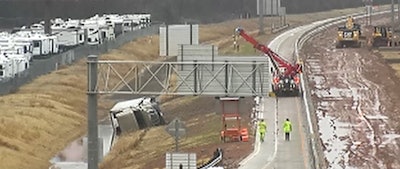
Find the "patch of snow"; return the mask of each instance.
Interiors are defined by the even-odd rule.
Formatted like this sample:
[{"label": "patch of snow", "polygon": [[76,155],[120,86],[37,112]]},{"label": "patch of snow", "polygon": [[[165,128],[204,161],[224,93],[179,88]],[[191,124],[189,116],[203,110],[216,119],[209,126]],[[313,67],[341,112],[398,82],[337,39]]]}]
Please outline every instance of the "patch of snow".
[{"label": "patch of snow", "polygon": [[366,136],[369,140],[369,144],[373,147],[374,147],[371,151],[371,155],[374,157],[377,151],[375,145],[375,132],[372,126],[369,121],[365,118],[364,113],[361,109],[361,105],[360,102],[363,102],[362,97],[359,91],[361,89],[357,88],[351,88],[352,93],[353,97],[353,107],[351,108],[355,109],[360,116],[361,118],[367,126],[370,132],[366,133],[367,134]]},{"label": "patch of snow", "polygon": [[[334,98],[338,100],[344,100],[342,99],[352,97],[352,91],[348,89],[333,88],[329,88],[329,89],[320,90],[316,90],[314,91],[317,97],[322,98],[324,98],[324,100],[329,98]],[[331,100],[333,99],[329,99]]]},{"label": "patch of snow", "polygon": [[384,136],[383,134],[383,138],[384,140],[381,145],[391,144],[396,145],[397,143],[396,139],[400,139],[400,134],[385,134]]},{"label": "patch of snow", "polygon": [[387,120],[388,118],[389,117],[379,114],[375,115],[365,115],[364,117],[370,120]]},{"label": "patch of snow", "polygon": [[322,70],[320,69],[310,68],[311,72],[313,72],[315,74],[322,74]]},{"label": "patch of snow", "polygon": [[[355,167],[364,167],[373,165],[379,168],[386,168],[383,160],[377,157],[378,145],[388,148],[388,151],[393,151],[397,157],[398,144],[400,140],[400,134],[393,132],[387,132],[390,127],[386,121],[390,119],[386,116],[381,114],[385,111],[383,103],[380,97],[380,86],[365,78],[362,73],[364,67],[365,61],[359,53],[346,53],[339,50],[322,47],[315,43],[316,47],[326,51],[311,54],[308,56],[307,63],[309,81],[316,85],[311,89],[311,94],[318,97],[317,101],[316,110],[320,137],[325,149],[324,154],[330,169],[351,169]],[[350,166],[350,161],[353,163],[360,159],[349,159],[352,152],[357,156],[364,160],[360,166]],[[343,108],[351,114],[348,115],[340,112]],[[352,123],[345,123],[347,117]],[[362,154],[367,149],[368,154]],[[379,126],[379,128],[374,128],[371,126]],[[353,59],[348,60],[349,56]],[[329,62],[323,63],[323,60]],[[334,55],[335,58],[329,57]],[[345,121],[338,121],[342,119]]]},{"label": "patch of snow", "polygon": [[317,110],[325,110],[325,111],[329,110],[328,106],[330,105],[329,102],[325,101],[321,102],[318,102],[318,105]]},{"label": "patch of snow", "polygon": [[351,148],[352,151],[355,151],[360,144],[361,146],[361,142],[359,141],[353,141]]},{"label": "patch of snow", "polygon": [[359,105],[359,101],[361,96],[360,96],[358,92],[358,88],[350,88],[350,89],[352,93],[351,95],[353,96],[353,104],[352,109],[355,110],[356,110]]},{"label": "patch of snow", "polygon": [[316,89],[320,89],[322,88],[322,84],[326,81],[324,77],[322,76],[314,75],[309,77],[311,81],[315,82],[315,87]]},{"label": "patch of snow", "polygon": [[375,90],[375,97],[376,99],[375,100],[374,111],[379,113],[380,112],[381,102],[380,104],[379,94],[378,90]]},{"label": "patch of snow", "polygon": [[[339,168],[343,168],[343,161],[348,164],[349,156],[349,152],[347,152],[347,149],[350,145],[350,141],[348,137],[351,131],[350,128],[351,125],[347,123],[343,123],[336,120],[336,118],[327,115],[323,116],[324,112],[320,110],[326,109],[322,106],[318,106],[317,117],[318,115],[318,122],[320,133],[320,137],[325,146],[326,150],[324,152],[326,158],[330,164],[330,168],[334,169]],[[350,169],[348,166],[346,169]]]}]

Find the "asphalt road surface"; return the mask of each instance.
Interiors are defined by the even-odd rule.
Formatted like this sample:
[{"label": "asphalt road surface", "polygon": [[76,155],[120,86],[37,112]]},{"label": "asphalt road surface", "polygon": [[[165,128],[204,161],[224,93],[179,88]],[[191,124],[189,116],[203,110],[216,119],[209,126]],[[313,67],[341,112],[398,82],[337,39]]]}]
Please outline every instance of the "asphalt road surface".
[{"label": "asphalt road surface", "polygon": [[[302,102],[301,97],[281,97],[277,98],[273,97],[262,98],[261,112],[259,116],[267,121],[267,132],[265,142],[260,143],[258,134],[256,138],[255,151],[240,163],[241,165],[240,169],[286,169],[290,168],[303,169],[311,168],[309,162],[307,134],[308,133],[304,126],[307,124],[306,118]],[[268,46],[281,57],[292,63],[297,60],[294,56],[294,45],[299,37],[307,30],[320,23],[315,23],[303,26],[284,32],[272,41]],[[292,123],[293,128],[290,141],[285,141],[283,130],[283,123],[286,119],[287,117]]]}]

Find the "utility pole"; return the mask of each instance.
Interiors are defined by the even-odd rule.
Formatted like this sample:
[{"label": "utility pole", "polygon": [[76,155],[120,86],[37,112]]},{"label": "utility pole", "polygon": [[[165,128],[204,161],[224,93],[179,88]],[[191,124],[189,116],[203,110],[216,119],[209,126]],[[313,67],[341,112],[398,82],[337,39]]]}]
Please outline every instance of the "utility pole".
[{"label": "utility pole", "polygon": [[88,59],[87,64],[88,62],[88,93],[87,91],[88,99],[88,112],[87,116],[88,126],[88,139],[87,144],[88,144],[87,148],[88,156],[88,169],[98,169],[99,155],[98,131],[97,110],[97,71],[98,67],[97,63],[98,59],[97,55],[89,55],[87,59]]},{"label": "utility pole", "polygon": [[365,16],[366,22],[365,26],[366,25],[367,26],[372,25],[372,12],[373,0],[366,0],[362,1],[364,2],[366,13],[366,18]]},{"label": "utility pole", "polygon": [[367,9],[368,7],[367,11],[368,9],[368,22],[367,20],[368,24],[368,25],[372,25],[372,12],[373,4],[373,0],[368,0],[368,4]]},{"label": "utility pole", "polygon": [[394,37],[393,39],[394,35],[394,29],[395,25],[394,20],[394,14],[395,16],[394,11],[394,0],[391,0],[391,20],[392,24],[391,33],[392,31],[391,40],[391,45],[394,49]]},{"label": "utility pole", "polygon": [[264,22],[264,0],[258,0],[259,4],[258,2],[259,16],[259,35],[263,35],[264,33],[264,25],[263,20]]},{"label": "utility pole", "polygon": [[47,34],[51,34],[51,25],[50,20],[51,22],[52,4],[52,0],[46,0],[45,3],[45,9],[44,14],[45,12],[44,21],[44,32]]},{"label": "utility pole", "polygon": [[373,5],[373,0],[370,0],[370,12],[369,16],[370,14],[369,19],[370,19],[369,22],[371,26],[372,24],[372,19]]},{"label": "utility pole", "polygon": [[179,152],[179,136],[180,138],[179,131],[179,126],[180,126],[178,122],[175,122],[175,152]]}]

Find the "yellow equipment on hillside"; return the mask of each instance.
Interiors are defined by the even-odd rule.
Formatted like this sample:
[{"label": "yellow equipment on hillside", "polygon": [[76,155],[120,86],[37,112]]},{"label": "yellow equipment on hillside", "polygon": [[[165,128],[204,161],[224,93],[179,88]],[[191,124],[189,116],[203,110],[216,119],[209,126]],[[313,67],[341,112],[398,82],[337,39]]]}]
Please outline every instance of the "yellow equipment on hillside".
[{"label": "yellow equipment on hillside", "polygon": [[382,26],[374,26],[374,31],[372,35],[372,44],[374,47],[385,46],[391,46],[392,36],[392,31],[390,27]]},{"label": "yellow equipment on hillside", "polygon": [[345,26],[338,27],[337,36],[336,48],[351,47],[361,47],[360,37],[361,35],[361,25],[354,23],[353,17],[349,16],[345,25]]}]

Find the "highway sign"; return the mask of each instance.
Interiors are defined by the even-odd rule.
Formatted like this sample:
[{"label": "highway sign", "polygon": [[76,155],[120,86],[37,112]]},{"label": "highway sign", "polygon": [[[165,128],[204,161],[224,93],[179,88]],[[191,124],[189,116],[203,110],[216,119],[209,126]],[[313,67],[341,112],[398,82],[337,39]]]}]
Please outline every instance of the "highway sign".
[{"label": "highway sign", "polygon": [[166,153],[166,169],[197,169],[196,153]]},{"label": "highway sign", "polygon": [[174,120],[170,122],[166,128],[166,131],[171,135],[175,137],[175,151],[178,152],[178,148],[179,138],[185,135],[186,133],[186,128],[182,122],[177,118],[174,119]]},{"label": "highway sign", "polygon": [[174,120],[170,122],[166,128],[166,130],[171,136],[178,137],[178,138],[183,137],[186,133],[186,127],[185,127],[183,122],[180,119],[176,118]]}]

